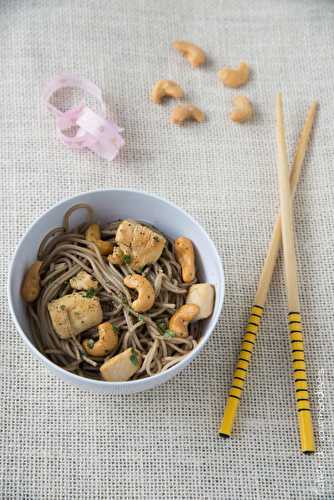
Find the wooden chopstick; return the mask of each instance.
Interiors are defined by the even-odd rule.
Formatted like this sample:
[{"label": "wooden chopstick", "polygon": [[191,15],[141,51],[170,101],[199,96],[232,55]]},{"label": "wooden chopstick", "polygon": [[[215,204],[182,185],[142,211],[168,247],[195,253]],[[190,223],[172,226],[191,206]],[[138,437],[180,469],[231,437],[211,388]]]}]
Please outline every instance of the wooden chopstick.
[{"label": "wooden chopstick", "polygon": [[314,452],[315,448],[307,380],[306,367],[304,355],[304,348],[298,288],[297,271],[297,264],[295,250],[293,222],[292,197],[290,191],[287,150],[285,134],[282,94],[278,94],[276,101],[278,164],[278,172],[280,197],[282,237],[284,257],[284,262],[289,313],[288,315],[295,389],[296,401],[298,416],[299,431],[302,451],[307,453]]},{"label": "wooden chopstick", "polygon": [[[236,369],[235,370],[232,385],[225,408],[219,431],[220,435],[227,438],[231,435],[233,426],[241,398],[247,375],[247,368],[254,348],[258,331],[272,276],[281,244],[281,219],[278,215],[274,228],[271,241],[269,245],[259,282],[254,302],[243,339]],[[290,181],[292,196],[295,193],[311,133],[316,113],[317,103],[313,102],[308,111],[304,126],[301,132],[296,149],[290,176]]]}]

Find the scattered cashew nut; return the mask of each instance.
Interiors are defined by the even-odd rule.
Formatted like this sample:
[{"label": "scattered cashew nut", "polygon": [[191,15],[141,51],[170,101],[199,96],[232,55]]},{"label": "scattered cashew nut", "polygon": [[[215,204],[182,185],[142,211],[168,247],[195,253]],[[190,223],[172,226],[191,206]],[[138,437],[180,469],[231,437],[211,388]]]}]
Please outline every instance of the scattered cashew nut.
[{"label": "scattered cashew nut", "polygon": [[129,348],[124,351],[112,357],[103,363],[100,368],[101,375],[104,380],[112,382],[117,382],[126,381],[130,379],[140,368],[142,363],[142,357],[140,353],[136,350],[132,348]]},{"label": "scattered cashew nut", "polygon": [[186,304],[196,304],[199,308],[199,312],[194,319],[199,320],[207,318],[212,314],[214,302],[214,288],[211,284],[205,283],[198,283],[200,284],[195,284],[190,287],[188,293],[186,300]]},{"label": "scattered cashew nut", "polygon": [[194,320],[200,311],[199,305],[194,304],[185,304],[179,308],[170,319],[168,325],[169,329],[173,331],[176,335],[183,338],[188,336],[188,325],[190,321]]},{"label": "scattered cashew nut", "polygon": [[24,301],[28,303],[34,302],[38,298],[40,291],[40,274],[39,276],[40,269],[43,263],[42,261],[35,261],[30,267],[27,271],[24,277],[21,289],[21,294]]},{"label": "scattered cashew nut", "polygon": [[87,339],[83,340],[82,345],[84,349],[88,354],[92,356],[101,357],[106,355],[110,353],[118,344],[118,335],[110,322],[105,322],[98,325],[97,330],[98,328],[99,339],[95,342],[91,339]]},{"label": "scattered cashew nut", "polygon": [[164,97],[182,98],[185,95],[182,89],[175,81],[169,80],[158,80],[155,84],[151,92],[151,100],[157,104],[161,104]]},{"label": "scattered cashew nut", "polygon": [[107,241],[103,241],[101,238],[101,230],[99,225],[97,224],[91,224],[86,231],[85,235],[85,239],[96,244],[102,256],[103,255],[107,255],[111,253],[113,248],[112,244],[111,243]]},{"label": "scattered cashew nut", "polygon": [[247,121],[252,118],[253,112],[253,108],[252,104],[249,99],[245,96],[235,96],[233,99],[234,108],[230,115],[231,120],[235,122],[242,123]]},{"label": "scattered cashew nut", "polygon": [[222,81],[224,85],[233,88],[237,88],[243,85],[248,82],[249,76],[249,67],[247,63],[241,62],[238,68],[234,69],[229,67],[225,67],[218,71],[218,76]]},{"label": "scattered cashew nut", "polygon": [[126,286],[131,289],[136,289],[138,293],[138,297],[131,305],[133,310],[139,313],[145,312],[149,310],[153,306],[155,299],[155,294],[154,289],[148,279],[141,275],[135,274],[125,276],[123,281]]},{"label": "scattered cashew nut", "polygon": [[203,122],[205,119],[205,114],[197,107],[188,103],[187,105],[181,105],[174,108],[171,114],[170,119],[171,123],[181,125],[187,120],[193,120],[199,122]]},{"label": "scattered cashew nut", "polygon": [[182,54],[189,62],[193,68],[197,67],[205,63],[206,57],[205,52],[199,47],[193,43],[179,40],[173,42],[172,46]]},{"label": "scattered cashew nut", "polygon": [[191,283],[195,277],[196,272],[195,265],[195,255],[193,245],[191,240],[185,237],[179,237],[174,241],[176,259],[181,266],[182,270],[182,278],[185,283]]}]

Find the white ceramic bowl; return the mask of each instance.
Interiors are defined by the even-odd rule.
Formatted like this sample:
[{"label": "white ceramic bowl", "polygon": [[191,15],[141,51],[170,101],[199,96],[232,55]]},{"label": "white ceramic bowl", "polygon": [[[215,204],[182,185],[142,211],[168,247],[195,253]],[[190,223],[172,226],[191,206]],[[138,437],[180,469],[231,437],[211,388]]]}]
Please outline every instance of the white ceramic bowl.
[{"label": "white ceramic bowl", "polygon": [[[65,381],[95,392],[125,394],[140,392],[157,386],[170,379],[183,369],[200,353],[213,331],[220,315],[224,297],[224,275],[222,265],[214,244],[200,225],[184,211],[173,204],[157,196],[131,190],[119,189],[109,189],[84,193],[61,202],[51,208],[34,222],[20,242],[15,253],[10,266],[8,287],[9,307],[16,326],[22,338],[34,356],[42,362],[53,373]],[[72,206],[78,203],[89,203],[94,209],[99,223],[104,223],[123,218],[133,218],[145,221],[154,225],[167,235],[174,239],[182,234],[188,237],[194,242],[196,250],[197,267],[202,281],[212,283],[215,287],[216,295],[214,311],[211,317],[203,323],[202,335],[198,346],[182,361],[165,372],[144,379],[125,382],[111,382],[95,380],[82,377],[67,371],[52,362],[35,347],[29,331],[29,325],[24,304],[20,295],[20,288],[24,273],[29,265],[36,259],[37,250],[40,242],[44,236],[50,229],[61,226],[64,213]],[[85,211],[81,210],[72,215],[71,224],[78,224],[84,221]]]}]

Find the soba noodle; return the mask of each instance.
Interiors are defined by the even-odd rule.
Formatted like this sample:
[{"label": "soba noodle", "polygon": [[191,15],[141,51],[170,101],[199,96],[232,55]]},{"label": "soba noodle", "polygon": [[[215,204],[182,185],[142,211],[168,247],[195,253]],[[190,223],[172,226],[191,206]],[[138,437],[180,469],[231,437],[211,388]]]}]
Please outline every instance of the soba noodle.
[{"label": "soba noodle", "polygon": [[[54,362],[67,370],[86,377],[101,379],[99,368],[106,360],[131,347],[140,352],[143,360],[140,368],[132,379],[150,376],[165,371],[189,354],[196,344],[199,336],[199,322],[194,322],[189,325],[189,336],[185,338],[170,335],[168,328],[168,321],[178,307],[184,304],[187,292],[191,284],[184,284],[181,277],[181,269],[173,254],[173,242],[164,235],[166,242],[162,255],[156,263],[146,266],[142,273],[154,287],[155,295],[155,304],[146,314],[139,314],[130,307],[136,293],[126,287],[123,283],[124,276],[134,272],[128,264],[114,265],[101,255],[96,245],[85,239],[85,231],[94,218],[93,208],[82,203],[69,209],[64,216],[63,227],[55,228],[46,235],[40,245],[37,258],[43,262],[40,272],[41,280],[41,289],[38,299],[27,307],[35,342],[38,349]],[[99,285],[94,294],[99,298],[103,313],[103,321],[109,321],[118,332],[119,339],[117,347],[105,357],[92,357],[82,348],[82,341],[87,338],[98,339],[97,328],[92,328],[68,339],[61,339],[54,330],[48,311],[48,305],[51,301],[73,292],[68,281],[83,269],[97,280]],[[87,222],[74,230],[70,230],[70,217],[77,209],[85,209],[88,215]],[[102,238],[114,243],[117,229],[121,221],[115,221],[102,228]],[[156,232],[162,234],[158,229],[140,222]]]}]

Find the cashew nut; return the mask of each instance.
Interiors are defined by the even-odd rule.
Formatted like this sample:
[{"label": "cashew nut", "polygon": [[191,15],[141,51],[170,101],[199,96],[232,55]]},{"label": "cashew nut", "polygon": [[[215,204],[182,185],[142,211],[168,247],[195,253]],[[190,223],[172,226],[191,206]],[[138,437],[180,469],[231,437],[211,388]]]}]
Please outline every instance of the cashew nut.
[{"label": "cashew nut", "polygon": [[189,322],[195,319],[198,314],[200,310],[199,306],[195,304],[185,304],[178,309],[170,319],[168,325],[170,330],[171,330],[178,336],[183,338],[188,336],[188,326]]},{"label": "cashew nut", "polygon": [[189,62],[193,68],[197,67],[205,63],[206,59],[205,52],[201,48],[194,44],[189,42],[183,41],[178,41],[173,42],[172,46],[182,54]]},{"label": "cashew nut", "polygon": [[132,274],[125,277],[123,281],[126,286],[131,289],[136,289],[138,293],[138,297],[131,305],[133,310],[139,313],[145,312],[149,310],[153,306],[155,299],[155,294],[154,289],[148,279],[141,275],[136,274]]},{"label": "cashew nut", "polygon": [[118,335],[110,322],[104,322],[97,326],[99,338],[95,343],[93,339],[87,339],[83,340],[82,345],[85,350],[88,354],[92,356],[101,357],[106,355],[110,353],[118,344]]},{"label": "cashew nut", "polygon": [[249,99],[245,96],[235,96],[233,99],[234,108],[230,115],[231,120],[235,122],[242,123],[247,121],[252,118],[253,111],[253,107]]},{"label": "cashew nut", "polygon": [[70,279],[70,285],[72,289],[81,290],[96,289],[98,286],[98,281],[93,278],[90,274],[83,270],[80,270],[74,277]]},{"label": "cashew nut", "polygon": [[198,306],[200,310],[198,314],[194,319],[199,320],[207,318],[212,314],[214,302],[214,287],[207,283],[198,283],[200,284],[195,284],[190,287],[188,293],[186,300],[186,304],[194,304]]},{"label": "cashew nut", "polygon": [[124,351],[112,357],[103,363],[100,369],[101,374],[104,380],[112,382],[120,382],[129,380],[139,369],[142,363],[142,357],[140,353],[136,350],[132,348],[129,348]]},{"label": "cashew nut", "polygon": [[191,283],[195,277],[196,272],[195,265],[195,255],[193,245],[191,240],[185,237],[180,237],[175,240],[175,251],[176,259],[181,266],[182,270],[182,278],[185,283]]},{"label": "cashew nut", "polygon": [[241,62],[238,68],[234,69],[229,67],[225,67],[218,71],[218,76],[222,81],[224,85],[233,88],[237,88],[243,85],[248,82],[249,76],[249,67],[247,63]]},{"label": "cashew nut", "polygon": [[158,80],[155,84],[151,92],[151,100],[155,103],[159,105],[162,101],[165,96],[172,97],[176,99],[184,97],[184,93],[182,89],[175,81],[169,80]]},{"label": "cashew nut", "polygon": [[21,294],[24,301],[28,303],[33,302],[38,298],[40,291],[40,274],[39,276],[40,269],[43,263],[42,261],[35,261],[30,267],[27,271],[24,277],[21,289]]},{"label": "cashew nut", "polygon": [[171,114],[170,119],[171,123],[181,125],[187,120],[193,120],[199,122],[203,122],[205,119],[205,114],[197,107],[188,103],[187,105],[181,105],[174,108]]},{"label": "cashew nut", "polygon": [[101,238],[101,230],[99,225],[97,224],[91,224],[86,231],[85,235],[85,239],[96,244],[102,256],[103,255],[107,255],[111,253],[113,248],[112,244],[111,243],[107,241],[103,241]]},{"label": "cashew nut", "polygon": [[116,245],[113,249],[113,253],[108,255],[107,258],[107,260],[111,263],[115,265],[122,265],[123,263],[123,258],[124,254],[121,249],[117,246]]}]

